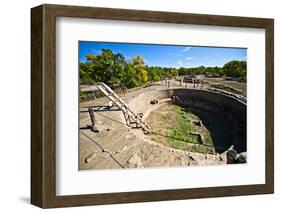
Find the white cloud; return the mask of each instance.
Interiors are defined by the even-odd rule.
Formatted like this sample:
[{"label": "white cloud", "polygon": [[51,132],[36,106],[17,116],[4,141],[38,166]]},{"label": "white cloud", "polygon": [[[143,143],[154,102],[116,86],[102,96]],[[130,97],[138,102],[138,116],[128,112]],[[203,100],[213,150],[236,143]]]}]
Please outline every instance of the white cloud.
[{"label": "white cloud", "polygon": [[169,57],[170,56],[174,55],[172,53],[168,53]]},{"label": "white cloud", "polygon": [[187,57],[186,60],[191,60],[195,58],[196,57]]},{"label": "white cloud", "polygon": [[182,66],[183,64],[184,63],[180,60],[177,61],[178,65]]},{"label": "white cloud", "polygon": [[193,47],[184,47],[186,48],[182,49],[182,52],[187,52]]}]

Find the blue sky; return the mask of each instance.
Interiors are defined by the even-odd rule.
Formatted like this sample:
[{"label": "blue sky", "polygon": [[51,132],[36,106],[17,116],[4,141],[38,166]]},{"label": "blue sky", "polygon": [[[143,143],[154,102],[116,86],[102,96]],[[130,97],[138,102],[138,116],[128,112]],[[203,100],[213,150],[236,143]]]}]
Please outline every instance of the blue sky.
[{"label": "blue sky", "polygon": [[206,47],[192,46],[161,45],[149,44],[140,44],[118,43],[95,42],[83,41],[79,41],[79,50],[80,54],[79,56],[80,62],[86,61],[85,55],[90,54],[96,55],[101,53],[101,49],[109,49],[116,53],[120,53],[128,60],[133,57],[137,55],[141,56],[145,59],[145,63],[150,66],[175,67],[175,68],[184,67],[210,66],[222,66],[229,61],[234,60],[247,60],[247,49],[245,48]]}]

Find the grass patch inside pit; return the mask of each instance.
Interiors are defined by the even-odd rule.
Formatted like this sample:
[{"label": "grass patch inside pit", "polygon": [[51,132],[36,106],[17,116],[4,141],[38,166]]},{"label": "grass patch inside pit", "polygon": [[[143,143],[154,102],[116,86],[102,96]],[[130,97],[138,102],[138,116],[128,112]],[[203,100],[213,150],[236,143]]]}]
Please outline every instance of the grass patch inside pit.
[{"label": "grass patch inside pit", "polygon": [[181,107],[176,105],[164,105],[156,111],[152,112],[146,121],[147,121],[151,128],[153,133],[150,134],[150,139],[154,141],[168,146],[174,148],[189,151],[203,153],[213,153],[212,139],[208,130],[205,126],[195,125],[201,120],[197,116]]}]

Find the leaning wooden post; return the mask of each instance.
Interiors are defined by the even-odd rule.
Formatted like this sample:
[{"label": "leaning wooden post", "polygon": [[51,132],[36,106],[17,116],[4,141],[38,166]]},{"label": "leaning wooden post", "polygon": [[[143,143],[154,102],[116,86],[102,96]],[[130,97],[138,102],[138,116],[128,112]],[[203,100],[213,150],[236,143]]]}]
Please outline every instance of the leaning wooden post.
[{"label": "leaning wooden post", "polygon": [[95,121],[95,116],[92,108],[88,108],[89,116],[90,114],[90,119],[92,124],[92,128],[94,128],[96,122]]}]

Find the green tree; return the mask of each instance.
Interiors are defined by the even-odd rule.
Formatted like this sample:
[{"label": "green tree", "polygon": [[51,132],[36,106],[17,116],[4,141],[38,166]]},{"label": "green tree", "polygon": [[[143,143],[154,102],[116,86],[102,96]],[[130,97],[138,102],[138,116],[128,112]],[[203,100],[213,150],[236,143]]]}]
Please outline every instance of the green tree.
[{"label": "green tree", "polygon": [[92,54],[87,54],[86,57],[87,60],[91,62],[93,62],[94,61],[96,57]]},{"label": "green tree", "polygon": [[223,69],[223,73],[225,76],[236,77],[246,77],[246,72],[247,66],[246,61],[240,61],[234,60],[225,64],[222,69]]},{"label": "green tree", "polygon": [[161,69],[158,67],[149,67],[148,69],[147,67],[148,73],[148,80],[153,82],[161,80],[160,79],[161,73]]},{"label": "green tree", "polygon": [[130,88],[134,87],[139,86],[139,83],[137,79],[137,75],[136,71],[130,63],[127,63],[124,68],[119,74],[119,77],[122,85],[128,88]]},{"label": "green tree", "polygon": [[82,82],[90,78],[93,82],[98,82],[100,81],[105,83],[111,86],[116,84],[120,84],[119,73],[123,70],[126,65],[126,63],[125,59],[123,55],[118,53],[114,54],[111,50],[107,49],[102,49],[102,53],[97,55],[94,55],[90,54],[86,55],[87,62],[85,63],[81,63],[80,66],[80,75],[82,79]]},{"label": "green tree", "polygon": [[140,56],[135,56],[132,60],[132,65],[135,70],[136,70],[137,76],[137,80],[139,81],[140,85],[146,83],[148,79],[148,73],[144,66],[144,59]]},{"label": "green tree", "polygon": [[171,76],[178,76],[178,71],[176,69],[172,69],[170,73],[171,73]]}]

